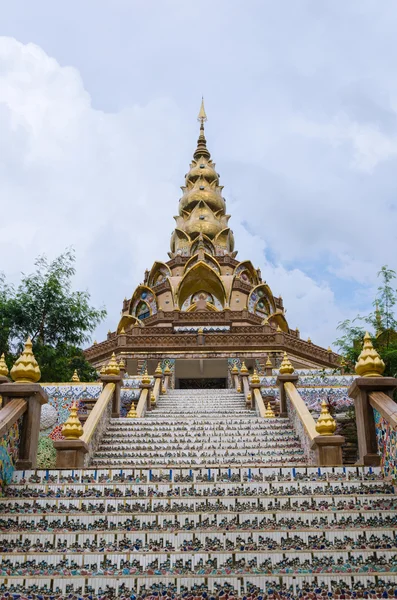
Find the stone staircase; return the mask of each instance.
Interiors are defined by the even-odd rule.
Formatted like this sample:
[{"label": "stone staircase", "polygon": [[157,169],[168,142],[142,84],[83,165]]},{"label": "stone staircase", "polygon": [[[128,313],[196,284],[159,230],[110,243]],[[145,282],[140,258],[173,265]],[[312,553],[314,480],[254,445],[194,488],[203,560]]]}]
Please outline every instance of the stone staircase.
[{"label": "stone staircase", "polygon": [[367,467],[311,467],[303,464],[303,453],[286,419],[258,419],[254,413],[245,409],[243,396],[225,391],[171,391],[145,419],[113,419],[90,469],[17,471],[5,497],[0,498],[0,599],[98,599],[207,600],[286,598],[397,598],[397,501],[393,485],[384,479],[379,469]]},{"label": "stone staircase", "polygon": [[92,462],[93,466],[101,467],[118,465],[128,467],[143,466],[164,467],[181,466],[260,465],[304,463],[305,459],[301,448],[288,421],[281,419],[265,420],[257,417],[255,412],[245,408],[244,396],[231,390],[172,390],[165,396],[160,397],[156,409],[146,414],[146,419],[113,419]]}]

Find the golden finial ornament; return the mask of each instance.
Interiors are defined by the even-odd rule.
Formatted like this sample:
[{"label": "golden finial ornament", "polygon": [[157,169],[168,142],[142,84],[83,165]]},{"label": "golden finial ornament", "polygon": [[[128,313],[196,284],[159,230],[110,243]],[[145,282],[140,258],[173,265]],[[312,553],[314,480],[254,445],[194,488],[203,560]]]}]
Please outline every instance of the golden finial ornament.
[{"label": "golden finial ornament", "polygon": [[242,375],[248,374],[248,368],[246,366],[244,360],[240,369],[240,374],[244,374]]},{"label": "golden finial ornament", "polygon": [[291,374],[294,372],[294,368],[289,359],[286,352],[284,352],[284,354],[282,362],[279,369],[279,373],[282,374]]},{"label": "golden finial ornament", "polygon": [[118,366],[119,364],[119,369],[121,370],[125,370],[126,368],[126,364],[122,357],[119,361]]},{"label": "golden finial ornament", "polygon": [[132,402],[130,409],[127,415],[127,418],[137,418],[137,414],[134,402]]},{"label": "golden finial ornament", "polygon": [[381,377],[385,369],[385,364],[378,353],[373,346],[370,335],[366,331],[364,338],[364,342],[362,351],[359,356],[355,368],[356,373],[362,377]]},{"label": "golden finial ornament", "polygon": [[311,344],[312,342],[311,338],[309,337],[308,336],[307,342]]},{"label": "golden finial ornament", "polygon": [[324,399],[321,404],[321,412],[316,424],[315,428],[317,432],[321,435],[333,435],[335,432],[337,427],[336,422],[329,412],[328,404]]},{"label": "golden finial ornament", "polygon": [[75,369],[71,380],[73,382],[80,382],[80,380],[79,376],[77,372],[77,369]]},{"label": "golden finial ornament", "polygon": [[120,373],[120,368],[118,363],[117,362],[116,357],[114,352],[113,352],[110,360],[106,367],[106,374],[109,375],[119,375]]},{"label": "golden finial ornament", "polygon": [[156,404],[156,398],[153,392],[152,391],[150,398],[151,404],[154,405]]},{"label": "golden finial ornament", "polygon": [[162,375],[163,373],[161,366],[161,364],[159,361],[155,371],[155,374]]},{"label": "golden finial ornament", "polygon": [[167,363],[164,369],[164,375],[169,375],[171,374],[171,370],[168,364]]},{"label": "golden finial ornament", "polygon": [[332,350],[330,346],[327,348],[327,351],[328,353],[332,353]]},{"label": "golden finial ornament", "polygon": [[251,392],[248,392],[246,398],[247,403],[250,403],[252,400],[252,396]]},{"label": "golden finial ornament", "polygon": [[238,373],[238,368],[235,362],[231,370],[231,372],[233,375],[237,375]]},{"label": "golden finial ornament", "polygon": [[126,332],[125,333],[125,329],[123,326],[120,331],[120,335],[124,335]]},{"label": "golden finial ornament", "polygon": [[207,121],[207,116],[205,110],[204,103],[204,99],[202,96],[201,106],[200,104],[200,109],[197,120],[202,124]]},{"label": "golden finial ornament", "polygon": [[7,377],[9,373],[9,370],[6,363],[5,359],[5,355],[4,352],[1,356],[0,361],[0,376]]},{"label": "golden finial ornament", "polygon": [[66,440],[76,440],[80,438],[83,434],[83,428],[78,416],[78,412],[77,403],[73,401],[68,419],[67,419],[62,428],[62,434]]},{"label": "golden finial ornament", "polygon": [[203,334],[204,332],[203,326],[202,328],[201,326],[198,330],[198,334]]},{"label": "golden finial ornament", "polygon": [[260,378],[256,369],[254,369],[253,374],[250,380],[250,383],[255,385],[260,384]]},{"label": "golden finial ornament", "polygon": [[106,373],[106,367],[107,366],[103,365],[100,370],[100,372],[99,370],[100,375],[105,375]]},{"label": "golden finial ornament", "polygon": [[161,390],[161,394],[166,394],[167,392],[167,391],[164,385],[162,385]]},{"label": "golden finial ornament", "polygon": [[275,418],[275,414],[270,404],[270,402],[268,402],[266,410],[264,416],[266,418]]},{"label": "golden finial ornament", "polygon": [[143,385],[149,385],[151,382],[151,378],[148,374],[147,368],[145,368],[145,371],[141,381]]},{"label": "golden finial ornament", "polygon": [[32,350],[32,344],[30,336],[25,344],[24,349],[21,355],[17,360],[12,368],[10,373],[13,380],[17,383],[35,383],[40,380],[41,374],[40,369]]},{"label": "golden finial ornament", "polygon": [[266,362],[266,367],[271,367],[273,366],[271,361],[269,357],[269,355]]},{"label": "golden finial ornament", "polygon": [[277,326],[276,332],[282,332],[282,330],[279,324]]},{"label": "golden finial ornament", "polygon": [[238,391],[236,392],[240,394],[242,392],[241,387],[239,384],[236,391]]}]

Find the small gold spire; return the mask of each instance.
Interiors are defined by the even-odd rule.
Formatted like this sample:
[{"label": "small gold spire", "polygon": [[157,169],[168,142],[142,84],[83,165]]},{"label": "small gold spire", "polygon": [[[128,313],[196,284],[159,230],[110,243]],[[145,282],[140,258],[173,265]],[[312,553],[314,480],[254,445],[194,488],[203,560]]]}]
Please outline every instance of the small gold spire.
[{"label": "small gold spire", "polygon": [[122,357],[118,363],[119,365],[119,369],[121,370],[125,370],[126,366],[125,362]]},{"label": "small gold spire", "polygon": [[134,402],[132,402],[130,409],[127,415],[127,418],[137,418],[137,414]]},{"label": "small gold spire", "polygon": [[240,394],[242,392],[241,387],[242,386],[238,385],[236,392]]},{"label": "small gold spire", "polygon": [[235,362],[231,370],[231,372],[233,375],[238,374],[238,368]]},{"label": "small gold spire", "polygon": [[248,374],[248,370],[245,364],[245,362],[244,360],[240,369],[240,373],[243,374]]},{"label": "small gold spire", "polygon": [[260,378],[256,369],[254,369],[253,374],[251,378],[250,383],[255,385],[260,384]]},{"label": "small gold spire", "polygon": [[275,418],[275,414],[270,404],[270,402],[268,402],[264,417],[267,418]]},{"label": "small gold spire", "polygon": [[171,372],[171,370],[168,364],[167,363],[164,369],[164,375],[169,375]]},{"label": "small gold spire", "polygon": [[332,435],[335,433],[337,425],[334,419],[329,412],[328,404],[324,399],[321,404],[321,412],[316,424],[315,428],[317,432],[321,435]]},{"label": "small gold spire", "polygon": [[272,363],[268,355],[266,363],[266,367],[272,367]]},{"label": "small gold spire", "polygon": [[355,370],[358,375],[362,377],[381,377],[385,369],[385,364],[378,353],[374,348],[369,333],[366,331],[364,338],[364,342],[362,351],[355,366]]},{"label": "small gold spire", "polygon": [[246,398],[246,402],[249,403],[252,401],[252,396],[251,392],[248,392]]},{"label": "small gold spire", "polygon": [[67,419],[62,428],[62,434],[66,440],[77,440],[82,436],[83,432],[83,428],[78,416],[77,402],[73,402],[68,419]]},{"label": "small gold spire", "polygon": [[97,340],[94,340],[93,344],[96,345],[98,344]]},{"label": "small gold spire", "polygon": [[142,384],[147,385],[149,385],[151,382],[151,378],[148,374],[147,368],[145,368],[145,371],[141,381],[142,381]]},{"label": "small gold spire", "polygon": [[312,343],[312,341],[310,337],[308,337],[307,341],[308,343]]},{"label": "small gold spire", "polygon": [[10,373],[13,380],[17,383],[36,383],[40,378],[41,374],[39,366],[34,356],[32,349],[32,344],[30,336],[25,344],[24,349],[21,355],[17,360],[12,368]]},{"label": "small gold spire", "polygon": [[328,353],[332,353],[332,350],[330,346],[329,346],[327,350]]},{"label": "small gold spire", "polygon": [[286,352],[284,352],[284,354],[282,362],[279,369],[279,373],[282,374],[291,374],[294,372],[294,368],[289,359]]},{"label": "small gold spire", "polygon": [[204,332],[203,326],[202,328],[201,326],[198,330],[198,334],[203,334]]},{"label": "small gold spire", "polygon": [[152,391],[150,398],[151,404],[154,405],[156,404],[156,398],[153,392]]},{"label": "small gold spire", "polygon": [[100,375],[105,375],[106,373],[106,367],[107,366],[103,365],[100,370],[99,373],[100,371]]},{"label": "small gold spire", "polygon": [[197,120],[202,124],[207,121],[207,117],[204,106],[204,99],[202,96],[202,99],[200,109]]},{"label": "small gold spire", "polygon": [[161,374],[162,376],[163,372],[161,367],[161,363],[159,361],[155,371],[155,374]]},{"label": "small gold spire", "polygon": [[164,385],[162,385],[161,390],[161,394],[166,394],[167,392],[167,391]]},{"label": "small gold spire", "polygon": [[0,361],[0,376],[7,377],[9,372],[9,370],[5,361],[5,355],[4,352],[1,356]]},{"label": "small gold spire", "polygon": [[279,324],[278,323],[276,331],[278,332],[282,332],[282,330]]},{"label": "small gold spire", "polygon": [[80,382],[80,380],[79,376],[77,372],[77,369],[75,369],[71,380],[73,382]]},{"label": "small gold spire", "polygon": [[123,326],[120,331],[120,335],[124,335],[126,332],[125,333],[125,329]]},{"label": "small gold spire", "polygon": [[120,368],[118,363],[117,362],[116,357],[114,352],[113,352],[110,360],[106,367],[106,374],[109,375],[119,375],[120,373]]}]

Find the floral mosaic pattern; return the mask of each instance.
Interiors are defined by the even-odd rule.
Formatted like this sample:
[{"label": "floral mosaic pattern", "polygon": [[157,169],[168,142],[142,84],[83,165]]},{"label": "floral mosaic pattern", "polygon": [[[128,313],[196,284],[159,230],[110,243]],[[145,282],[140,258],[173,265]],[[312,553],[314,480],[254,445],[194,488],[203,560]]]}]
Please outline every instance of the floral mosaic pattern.
[{"label": "floral mosaic pattern", "polygon": [[385,476],[390,476],[395,482],[397,479],[397,430],[391,427],[388,421],[375,409],[373,409],[378,445],[378,451],[381,457],[381,467]]},{"label": "floral mosaic pattern", "polygon": [[91,384],[43,385],[43,389],[48,393],[48,403],[55,408],[57,415],[57,420],[55,426],[50,427],[41,431],[41,436],[49,437],[53,440],[63,439],[61,431],[63,426],[69,415],[72,403],[77,400],[79,413],[83,413],[86,411],[84,403],[84,399],[97,399],[102,391],[102,384]]},{"label": "floral mosaic pattern", "polygon": [[299,439],[306,458],[309,464],[316,464],[316,457],[314,452],[311,448],[311,443],[310,439],[298,414],[295,408],[286,393],[286,398],[287,410],[289,417],[291,423],[295,432]]},{"label": "floral mosaic pattern", "polygon": [[0,494],[3,495],[4,486],[8,485],[11,482],[18,455],[18,449],[20,437],[20,431],[21,417],[0,439]]}]

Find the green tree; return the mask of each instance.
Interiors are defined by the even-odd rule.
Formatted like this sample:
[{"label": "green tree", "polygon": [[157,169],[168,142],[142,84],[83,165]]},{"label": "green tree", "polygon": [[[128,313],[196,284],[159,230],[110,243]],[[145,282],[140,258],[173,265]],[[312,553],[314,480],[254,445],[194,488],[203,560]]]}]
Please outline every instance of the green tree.
[{"label": "green tree", "polygon": [[342,334],[335,343],[348,362],[352,365],[356,362],[362,348],[363,339],[366,329],[372,334],[373,344],[386,364],[385,375],[397,376],[397,321],[395,313],[395,309],[397,302],[397,292],[392,283],[396,278],[396,272],[384,265],[378,273],[381,282],[378,288],[373,304],[374,310],[367,315],[363,316],[358,315],[355,319],[342,321],[337,327]]},{"label": "green tree", "polygon": [[89,341],[91,333],[106,315],[105,308],[97,309],[91,306],[89,292],[72,291],[72,279],[75,274],[75,256],[73,250],[68,250],[51,262],[43,255],[35,261],[36,270],[30,275],[23,274],[20,284],[16,287],[7,284],[4,274],[0,278],[0,351],[5,353],[10,365],[22,349],[28,336],[32,338],[34,352],[42,372],[42,381],[70,381],[73,371],[77,368],[81,380],[89,381],[95,378],[95,371],[85,359],[81,346]]}]

